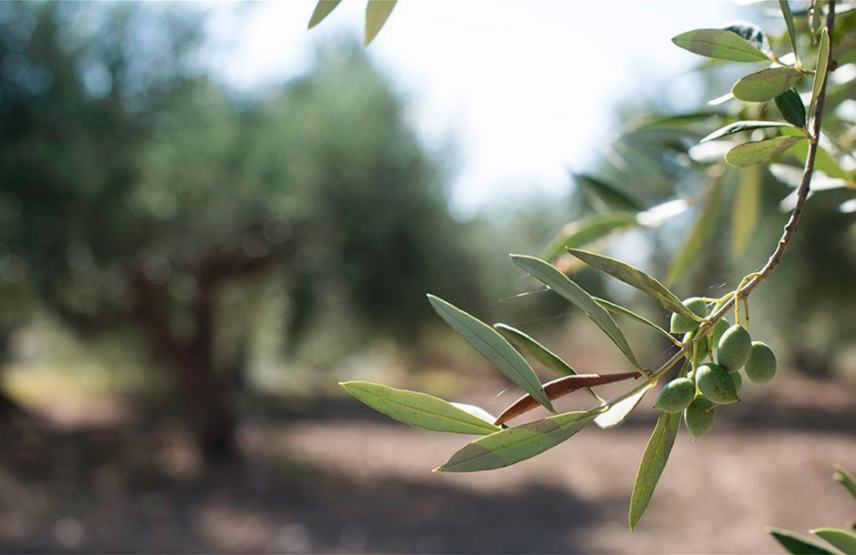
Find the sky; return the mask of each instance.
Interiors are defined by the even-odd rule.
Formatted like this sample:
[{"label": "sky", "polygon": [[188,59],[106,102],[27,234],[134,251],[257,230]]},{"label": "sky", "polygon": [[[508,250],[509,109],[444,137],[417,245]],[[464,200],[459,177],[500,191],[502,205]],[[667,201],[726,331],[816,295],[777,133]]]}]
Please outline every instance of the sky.
[{"label": "sky", "polygon": [[[591,165],[617,125],[613,109],[618,102],[643,94],[664,94],[678,106],[691,85],[686,74],[700,59],[672,45],[669,37],[696,27],[719,27],[747,15],[747,8],[728,2],[663,1],[483,0],[400,0],[383,30],[368,49],[374,59],[409,100],[409,117],[428,147],[437,148],[452,141],[458,154],[452,187],[452,208],[460,215],[472,214],[494,202],[506,202],[531,194],[563,195],[568,189],[568,171]],[[318,44],[344,32],[361,37],[366,0],[345,0],[326,20],[309,32],[306,27],[316,0],[254,2],[248,8],[230,4],[214,4],[208,30],[219,53],[211,59],[226,80],[238,89],[253,90],[305,72]]]}]

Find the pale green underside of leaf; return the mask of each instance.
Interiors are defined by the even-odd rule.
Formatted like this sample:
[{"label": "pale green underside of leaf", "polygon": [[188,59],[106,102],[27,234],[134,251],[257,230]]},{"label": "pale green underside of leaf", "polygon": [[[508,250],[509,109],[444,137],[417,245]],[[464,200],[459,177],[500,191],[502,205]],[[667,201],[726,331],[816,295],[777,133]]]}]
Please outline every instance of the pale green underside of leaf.
[{"label": "pale green underside of leaf", "polygon": [[629,526],[631,530],[635,528],[645,511],[648,505],[667,462],[679,428],[681,413],[662,413],[658,419],[657,423],[644,453],[631,495],[629,514]]},{"label": "pale green underside of leaf", "polygon": [[856,554],[856,534],[841,529],[829,528],[814,529],[810,532],[823,539],[836,548],[847,554]]},{"label": "pale green underside of leaf", "polygon": [[490,434],[499,431],[499,427],[460,408],[449,402],[424,393],[393,388],[385,385],[361,381],[350,381],[339,384],[350,394],[368,406],[400,422],[428,430],[435,431],[482,435]]},{"label": "pale green underside of leaf", "polygon": [[682,278],[690,268],[696,259],[698,254],[711,236],[716,226],[722,201],[722,194],[723,188],[721,180],[717,180],[712,186],[706,198],[702,211],[689,233],[685,242],[672,260],[666,279],[667,284],[672,285]]},{"label": "pale green underside of leaf", "polygon": [[452,455],[448,462],[434,470],[438,472],[472,472],[502,468],[533,457],[565,441],[590,423],[598,413],[590,411],[578,411],[561,414],[500,431],[470,443]]},{"label": "pale green underside of leaf", "polygon": [[602,298],[597,297],[593,297],[596,302],[609,311],[615,314],[620,314],[649,327],[655,331],[666,337],[671,341],[674,341],[674,337],[661,327],[650,320],[627,308]]},{"label": "pale green underside of leaf", "polygon": [[616,427],[622,424],[639,404],[644,397],[654,386],[649,382],[638,387],[636,391],[631,396],[616,403],[604,412],[595,418],[595,422],[600,428],[605,429]]},{"label": "pale green underside of leaf", "polygon": [[772,99],[790,89],[803,76],[798,70],[788,67],[776,67],[765,69],[747,76],[736,82],[732,88],[732,94],[740,100],[756,102],[763,102]]},{"label": "pale green underside of leaf", "polygon": [[843,487],[848,490],[850,494],[856,498],[856,478],[845,468],[839,465],[835,465],[835,472],[833,475],[834,480],[842,484]]},{"label": "pale green underside of leaf", "polygon": [[341,0],[319,0],[311,16],[308,26],[311,29],[325,19],[339,4]]},{"label": "pale green underside of leaf", "polygon": [[748,41],[732,31],[721,29],[698,29],[683,33],[673,38],[672,42],[678,46],[691,52],[707,57],[740,62],[758,62],[769,61],[768,56],[759,50]]},{"label": "pale green underside of leaf", "polygon": [[369,0],[366,6],[364,40],[366,47],[373,41],[388,19],[395,5],[397,0]]},{"label": "pale green underside of leaf", "polygon": [[593,215],[566,225],[543,251],[540,257],[546,260],[552,260],[566,249],[584,246],[604,237],[615,231],[638,226],[636,214],[629,212],[607,212]]},{"label": "pale green underside of leaf", "polygon": [[595,302],[591,296],[577,284],[569,279],[552,265],[544,261],[533,257],[520,255],[511,255],[512,261],[519,267],[569,301],[586,314],[615,343],[625,356],[637,369],[639,365],[625,337],[615,322],[606,310]]},{"label": "pale green underside of leaf", "polygon": [[480,320],[444,300],[432,295],[428,295],[429,302],[442,319],[460,334],[486,358],[499,368],[510,380],[532,396],[542,405],[550,410],[555,412],[536,375],[524,358],[494,329]]},{"label": "pale green underside of leaf", "polygon": [[792,127],[789,123],[770,121],[739,121],[727,125],[711,133],[700,140],[699,142],[702,143],[718,139],[722,137],[743,131],[758,129],[778,127]]},{"label": "pale green underside of leaf", "polygon": [[768,531],[780,544],[787,552],[796,555],[832,555],[832,552],[824,546],[810,539],[783,529],[770,528]]},{"label": "pale green underside of leaf", "polygon": [[816,66],[811,98],[809,106],[809,112],[810,117],[816,117],[815,110],[818,98],[826,77],[827,70],[830,52],[830,43],[827,29],[824,27],[821,32],[818,49],[818,57]]},{"label": "pale green underside of leaf", "polygon": [[756,229],[760,219],[761,205],[761,193],[762,175],[761,166],[755,165],[746,168],[742,171],[741,178],[734,199],[732,220],[731,249],[733,255],[737,256],[742,255]]},{"label": "pale green underside of leaf", "polygon": [[686,307],[677,296],[659,281],[638,269],[617,259],[578,249],[568,249],[570,253],[588,264],[641,291],[651,297],[667,310],[681,314],[696,320],[701,319]]},{"label": "pale green underside of leaf", "polygon": [[[572,367],[561,358],[526,333],[509,325],[498,323],[494,326],[502,335],[521,350],[527,353],[542,365],[562,375],[576,375],[577,373]],[[594,392],[591,388],[585,388],[597,401],[603,401]]]},{"label": "pale green underside of leaf", "polygon": [[779,5],[786,23],[790,42],[797,62],[799,62],[799,57],[797,49],[797,43],[795,26],[792,12],[790,8],[788,0],[779,0]]},{"label": "pale green underside of leaf", "polygon": [[[815,169],[820,171],[832,178],[845,179],[850,179],[849,175],[839,164],[831,154],[823,146],[818,146],[815,158]],[[807,156],[809,144],[805,141],[796,145],[789,150],[789,154],[792,155],[804,166]]]},{"label": "pale green underside of leaf", "polygon": [[746,143],[737,146],[728,151],[725,156],[725,161],[730,165],[737,167],[743,167],[764,162],[786,151],[797,143],[806,139],[799,137],[781,136],[770,139]]}]

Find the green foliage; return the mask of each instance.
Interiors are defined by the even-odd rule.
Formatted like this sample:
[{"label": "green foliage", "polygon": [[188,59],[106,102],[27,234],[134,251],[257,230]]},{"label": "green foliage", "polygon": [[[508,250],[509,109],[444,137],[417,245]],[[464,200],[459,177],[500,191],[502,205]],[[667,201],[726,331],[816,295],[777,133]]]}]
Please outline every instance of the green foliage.
[{"label": "green foliage", "polygon": [[736,146],[727,152],[724,160],[730,165],[738,167],[748,166],[761,163],[781,154],[803,139],[799,137],[781,136],[770,139],[746,143]]},{"label": "green foliage", "polygon": [[762,102],[773,99],[793,87],[802,76],[802,72],[790,67],[776,67],[762,70],[740,79],[732,88],[731,92],[737,99],[753,102]]},{"label": "green foliage", "polygon": [[833,552],[827,549],[819,543],[807,538],[786,530],[772,528],[768,531],[781,545],[787,552],[796,555],[833,555]]},{"label": "green foliage", "polygon": [[774,101],[781,114],[788,122],[797,127],[801,128],[805,128],[806,124],[806,112],[805,107],[798,93],[793,88],[775,97]]},{"label": "green foliage", "polygon": [[631,494],[629,516],[629,526],[631,530],[635,528],[645,511],[650,501],[656,486],[664,470],[679,430],[680,414],[665,412],[658,417],[658,421],[646,447]]},{"label": "green foliage", "polygon": [[672,40],[676,45],[691,52],[712,58],[741,62],[760,62],[769,61],[769,57],[746,39],[731,30],[719,29],[698,29],[675,36]]}]

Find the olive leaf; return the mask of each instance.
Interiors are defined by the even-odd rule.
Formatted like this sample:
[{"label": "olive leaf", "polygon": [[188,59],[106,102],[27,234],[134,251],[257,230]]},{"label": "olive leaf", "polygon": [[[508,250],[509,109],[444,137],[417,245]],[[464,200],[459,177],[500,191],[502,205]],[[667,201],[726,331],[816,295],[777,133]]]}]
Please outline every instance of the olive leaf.
[{"label": "olive leaf", "polygon": [[586,174],[572,174],[572,178],[577,186],[586,191],[592,196],[600,201],[608,208],[620,210],[640,211],[644,209],[641,203],[631,197],[614,185],[602,179]]},{"label": "olive leaf", "polygon": [[317,3],[309,21],[308,28],[311,29],[325,19],[339,4],[341,0],[319,0]]},{"label": "olive leaf", "polygon": [[478,351],[495,365],[514,383],[530,394],[551,412],[555,412],[550,401],[545,394],[539,381],[533,370],[520,353],[515,350],[497,331],[477,318],[458,308],[444,300],[432,295],[428,295],[429,302],[442,319],[466,339]]},{"label": "olive leaf", "polygon": [[[844,170],[830,153],[823,147],[818,145],[816,154],[814,167],[828,176],[828,177],[847,180],[850,179],[848,172]],[[805,165],[809,145],[807,141],[796,145],[790,149],[789,154],[793,155],[801,164]],[[817,190],[813,185],[812,190]]]},{"label": "olive leaf", "polygon": [[799,535],[784,529],[769,528],[768,531],[781,545],[787,552],[796,555],[833,555],[833,553],[825,547],[811,539]]},{"label": "olive leaf", "polygon": [[818,56],[815,71],[811,98],[808,111],[812,118],[816,117],[815,110],[817,101],[825,81],[828,65],[830,53],[830,42],[827,29],[824,26],[820,36],[818,50]]},{"label": "olive leaf", "polygon": [[721,180],[715,180],[706,197],[704,205],[700,214],[689,233],[686,240],[671,262],[666,279],[666,284],[671,285],[675,283],[683,277],[697,258],[698,254],[715,229],[722,202],[723,187]]},{"label": "olive leaf", "polygon": [[[505,338],[522,350],[526,352],[542,365],[554,371],[563,375],[574,375],[578,374],[574,369],[561,358],[530,336],[524,332],[511,326],[502,323],[498,323],[493,325]],[[589,388],[586,390],[597,400],[602,402],[602,399]]]},{"label": "olive leaf", "polygon": [[735,83],[731,91],[736,98],[746,101],[761,102],[772,99],[793,87],[802,76],[800,71],[790,67],[776,67],[765,69],[742,78]]},{"label": "olive leaf", "polygon": [[630,212],[607,212],[593,215],[571,223],[567,224],[541,253],[540,257],[546,260],[552,260],[567,248],[584,246],[608,235],[614,231],[638,225],[636,215]]},{"label": "olive leaf", "polygon": [[500,431],[471,442],[458,451],[444,464],[433,470],[436,472],[468,472],[488,470],[505,467],[533,457],[565,441],[589,424],[599,412],[599,410],[568,412]]},{"label": "olive leaf", "polygon": [[806,124],[806,114],[805,107],[798,93],[794,89],[790,89],[775,97],[775,103],[783,117],[790,123],[799,128],[805,128]]},{"label": "olive leaf", "polygon": [[574,282],[568,278],[552,265],[544,261],[530,256],[518,255],[511,255],[512,261],[519,267],[569,301],[586,314],[618,347],[629,361],[633,363],[636,368],[640,367],[625,337],[615,322],[606,310],[595,302],[587,292]]},{"label": "olive leaf", "polygon": [[631,496],[629,514],[629,526],[632,532],[647,508],[656,486],[667,462],[679,428],[681,413],[661,413],[644,453],[633,488]]},{"label": "olive leaf", "polygon": [[856,553],[856,534],[841,529],[829,528],[814,529],[810,532],[823,539],[833,546],[845,553]]},{"label": "olive leaf", "polygon": [[635,312],[627,308],[602,298],[596,297],[592,297],[596,302],[609,311],[616,314],[620,314],[647,326],[668,338],[672,342],[677,341],[670,333],[660,326]]},{"label": "olive leaf", "polygon": [[738,167],[743,167],[763,162],[784,152],[800,141],[804,140],[804,137],[779,136],[774,138],[765,140],[745,143],[737,146],[728,151],[725,156],[725,161],[730,165]]},{"label": "olive leaf", "polygon": [[578,249],[567,249],[570,253],[588,264],[645,293],[654,299],[664,308],[672,312],[684,315],[695,320],[701,320],[698,316],[685,306],[677,296],[659,281],[638,269],[617,259]]},{"label": "olive leaf", "polygon": [[833,475],[833,479],[838,482],[850,492],[850,494],[856,497],[856,478],[845,468],[839,465],[835,465],[835,472]]},{"label": "olive leaf", "polygon": [[[362,381],[349,381],[339,383],[347,392],[368,406],[400,422],[428,430],[435,431],[482,435],[491,434],[501,429],[492,423],[493,418],[489,421],[475,416],[452,403],[424,393],[394,388],[380,384]],[[481,409],[482,413],[490,415]]]},{"label": "olive leaf", "polygon": [[379,32],[386,22],[396,4],[397,0],[369,0],[366,7],[365,18],[364,42],[367,47],[370,44]]},{"label": "olive leaf", "polygon": [[762,175],[761,166],[756,165],[745,168],[742,172],[734,199],[731,238],[731,253],[737,257],[743,253],[759,222],[761,209],[761,195]]},{"label": "olive leaf", "polygon": [[785,122],[765,121],[738,121],[720,128],[701,139],[698,143],[703,143],[736,133],[743,131],[758,129],[778,127],[788,127],[791,125]]},{"label": "olive leaf", "polygon": [[605,429],[616,427],[622,424],[629,416],[638,405],[644,397],[654,386],[651,382],[647,382],[639,387],[627,397],[613,404],[604,412],[595,418],[595,422],[600,428]]},{"label": "olive leaf", "polygon": [[796,62],[799,66],[799,57],[797,47],[797,38],[793,16],[788,0],[779,0],[779,5],[786,23],[789,38],[795,57]]},{"label": "olive leaf", "polygon": [[769,57],[744,38],[731,30],[721,29],[697,29],[683,33],[672,38],[673,43],[686,50],[707,57],[740,62],[757,62],[770,61]]}]

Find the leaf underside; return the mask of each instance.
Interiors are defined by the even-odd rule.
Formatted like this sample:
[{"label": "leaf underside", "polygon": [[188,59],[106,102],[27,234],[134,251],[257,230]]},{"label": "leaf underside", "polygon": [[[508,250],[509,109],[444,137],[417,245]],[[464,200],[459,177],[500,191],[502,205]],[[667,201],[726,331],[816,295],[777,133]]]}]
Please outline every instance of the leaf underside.
[{"label": "leaf underside", "polygon": [[654,430],[643,455],[631,496],[629,515],[629,524],[631,531],[635,528],[645,511],[653,494],[658,481],[666,465],[679,428],[681,413],[662,413],[658,420]]}]

